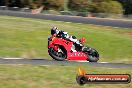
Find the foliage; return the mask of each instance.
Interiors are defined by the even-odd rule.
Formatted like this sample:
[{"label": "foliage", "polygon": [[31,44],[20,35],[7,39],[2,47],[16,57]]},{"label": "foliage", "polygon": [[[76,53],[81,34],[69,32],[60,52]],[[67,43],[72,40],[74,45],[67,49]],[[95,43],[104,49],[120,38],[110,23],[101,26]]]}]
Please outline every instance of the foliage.
[{"label": "foliage", "polygon": [[29,0],[29,4],[30,8],[35,9],[40,8],[38,7],[42,6],[42,2],[44,1],[40,0]]},{"label": "foliage", "polygon": [[64,0],[45,0],[43,1],[45,6],[46,6],[46,9],[50,9],[59,10],[63,10],[64,6]]},{"label": "foliage", "polygon": [[12,7],[21,7],[21,3],[22,5],[21,0],[9,0],[8,3],[9,6]]},{"label": "foliage", "polygon": [[88,0],[69,0],[69,1],[68,5],[70,10],[80,11],[85,12],[83,11],[88,11]]},{"label": "foliage", "polygon": [[[106,9],[110,9],[109,13],[122,13],[122,11],[124,11],[124,14],[132,14],[132,0],[0,0],[0,6],[4,6],[5,4],[5,6],[14,7],[21,7],[21,8],[25,7],[29,7],[35,9],[43,5],[46,7],[43,9],[48,10],[50,9],[55,10],[65,10],[63,9],[69,10],[67,9],[72,10],[86,12],[88,11],[93,12],[105,12],[109,11]],[[121,6],[120,4],[121,2]],[[122,9],[123,6],[123,10]],[[118,10],[115,10],[116,9]]]},{"label": "foliage", "polygon": [[103,13],[108,13],[121,14],[123,11],[122,7],[120,3],[116,1],[105,1],[98,3],[94,3],[92,4],[90,10],[92,11],[90,12]]},{"label": "foliage", "polygon": [[118,1],[122,4],[124,9],[124,13],[125,15],[130,14],[132,14],[132,0],[115,0]]}]

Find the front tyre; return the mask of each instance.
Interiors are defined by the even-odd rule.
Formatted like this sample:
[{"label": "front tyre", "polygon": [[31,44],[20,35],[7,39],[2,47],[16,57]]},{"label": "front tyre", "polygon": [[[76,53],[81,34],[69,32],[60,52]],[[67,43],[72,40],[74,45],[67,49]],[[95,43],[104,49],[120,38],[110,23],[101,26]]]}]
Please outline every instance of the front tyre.
[{"label": "front tyre", "polygon": [[90,62],[97,62],[99,59],[99,54],[95,49],[91,48],[85,48],[84,51],[89,57],[88,60]]},{"label": "front tyre", "polygon": [[58,52],[53,49],[54,48],[49,48],[48,51],[49,55],[54,59],[58,61],[64,61],[66,58],[66,54],[62,49],[61,51],[63,52]]}]

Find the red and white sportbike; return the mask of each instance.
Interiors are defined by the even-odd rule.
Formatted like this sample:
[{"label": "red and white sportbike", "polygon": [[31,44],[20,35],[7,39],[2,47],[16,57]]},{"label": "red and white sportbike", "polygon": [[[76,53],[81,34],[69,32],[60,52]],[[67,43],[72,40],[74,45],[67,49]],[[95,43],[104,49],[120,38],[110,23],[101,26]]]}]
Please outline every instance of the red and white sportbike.
[{"label": "red and white sportbike", "polygon": [[[54,59],[59,61],[68,60],[86,60],[90,62],[97,62],[99,59],[99,55],[97,51],[95,49],[88,47],[83,46],[81,49],[79,49],[75,52],[72,51],[73,42],[69,40],[62,38],[57,37],[56,35],[53,35],[49,37],[48,40],[48,52],[50,56]],[[77,48],[79,47],[74,47]]]}]

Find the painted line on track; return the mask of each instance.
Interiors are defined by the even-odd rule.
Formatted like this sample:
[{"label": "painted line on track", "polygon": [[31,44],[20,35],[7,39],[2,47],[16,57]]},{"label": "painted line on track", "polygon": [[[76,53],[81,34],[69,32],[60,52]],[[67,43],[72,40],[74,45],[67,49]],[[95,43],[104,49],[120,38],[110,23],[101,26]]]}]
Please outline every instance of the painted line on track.
[{"label": "painted line on track", "polygon": [[[75,62],[88,62],[90,61],[85,61],[82,60],[78,61]],[[111,63],[109,62],[96,62],[99,63]]]},{"label": "painted line on track", "polygon": [[25,59],[23,58],[15,58],[17,57],[13,58],[7,58],[9,57],[5,58],[0,58],[1,59]]}]

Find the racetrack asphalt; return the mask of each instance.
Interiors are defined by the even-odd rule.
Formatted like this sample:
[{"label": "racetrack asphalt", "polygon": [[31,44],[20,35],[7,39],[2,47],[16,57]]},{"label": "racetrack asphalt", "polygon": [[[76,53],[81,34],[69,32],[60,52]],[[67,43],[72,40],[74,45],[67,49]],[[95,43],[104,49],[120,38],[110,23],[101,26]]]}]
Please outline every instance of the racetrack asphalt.
[{"label": "racetrack asphalt", "polygon": [[56,65],[65,66],[63,65],[68,66],[79,66],[84,65],[96,67],[112,68],[132,68],[132,64],[117,63],[103,63],[97,62],[99,63],[93,62],[84,62],[70,61],[57,61],[53,60],[41,59],[0,59],[0,64],[4,65],[7,64],[24,64],[29,65],[27,64],[34,65]]},{"label": "racetrack asphalt", "polygon": [[123,20],[115,19],[117,20],[112,19],[98,18],[82,17],[72,16],[56,15],[37,14],[33,14],[25,12],[12,11],[4,10],[0,10],[0,15],[13,16],[19,17],[32,18],[42,19],[49,20],[59,21],[70,22],[78,23],[89,24],[101,25],[106,26],[116,27],[125,28],[132,28],[132,20]]}]

